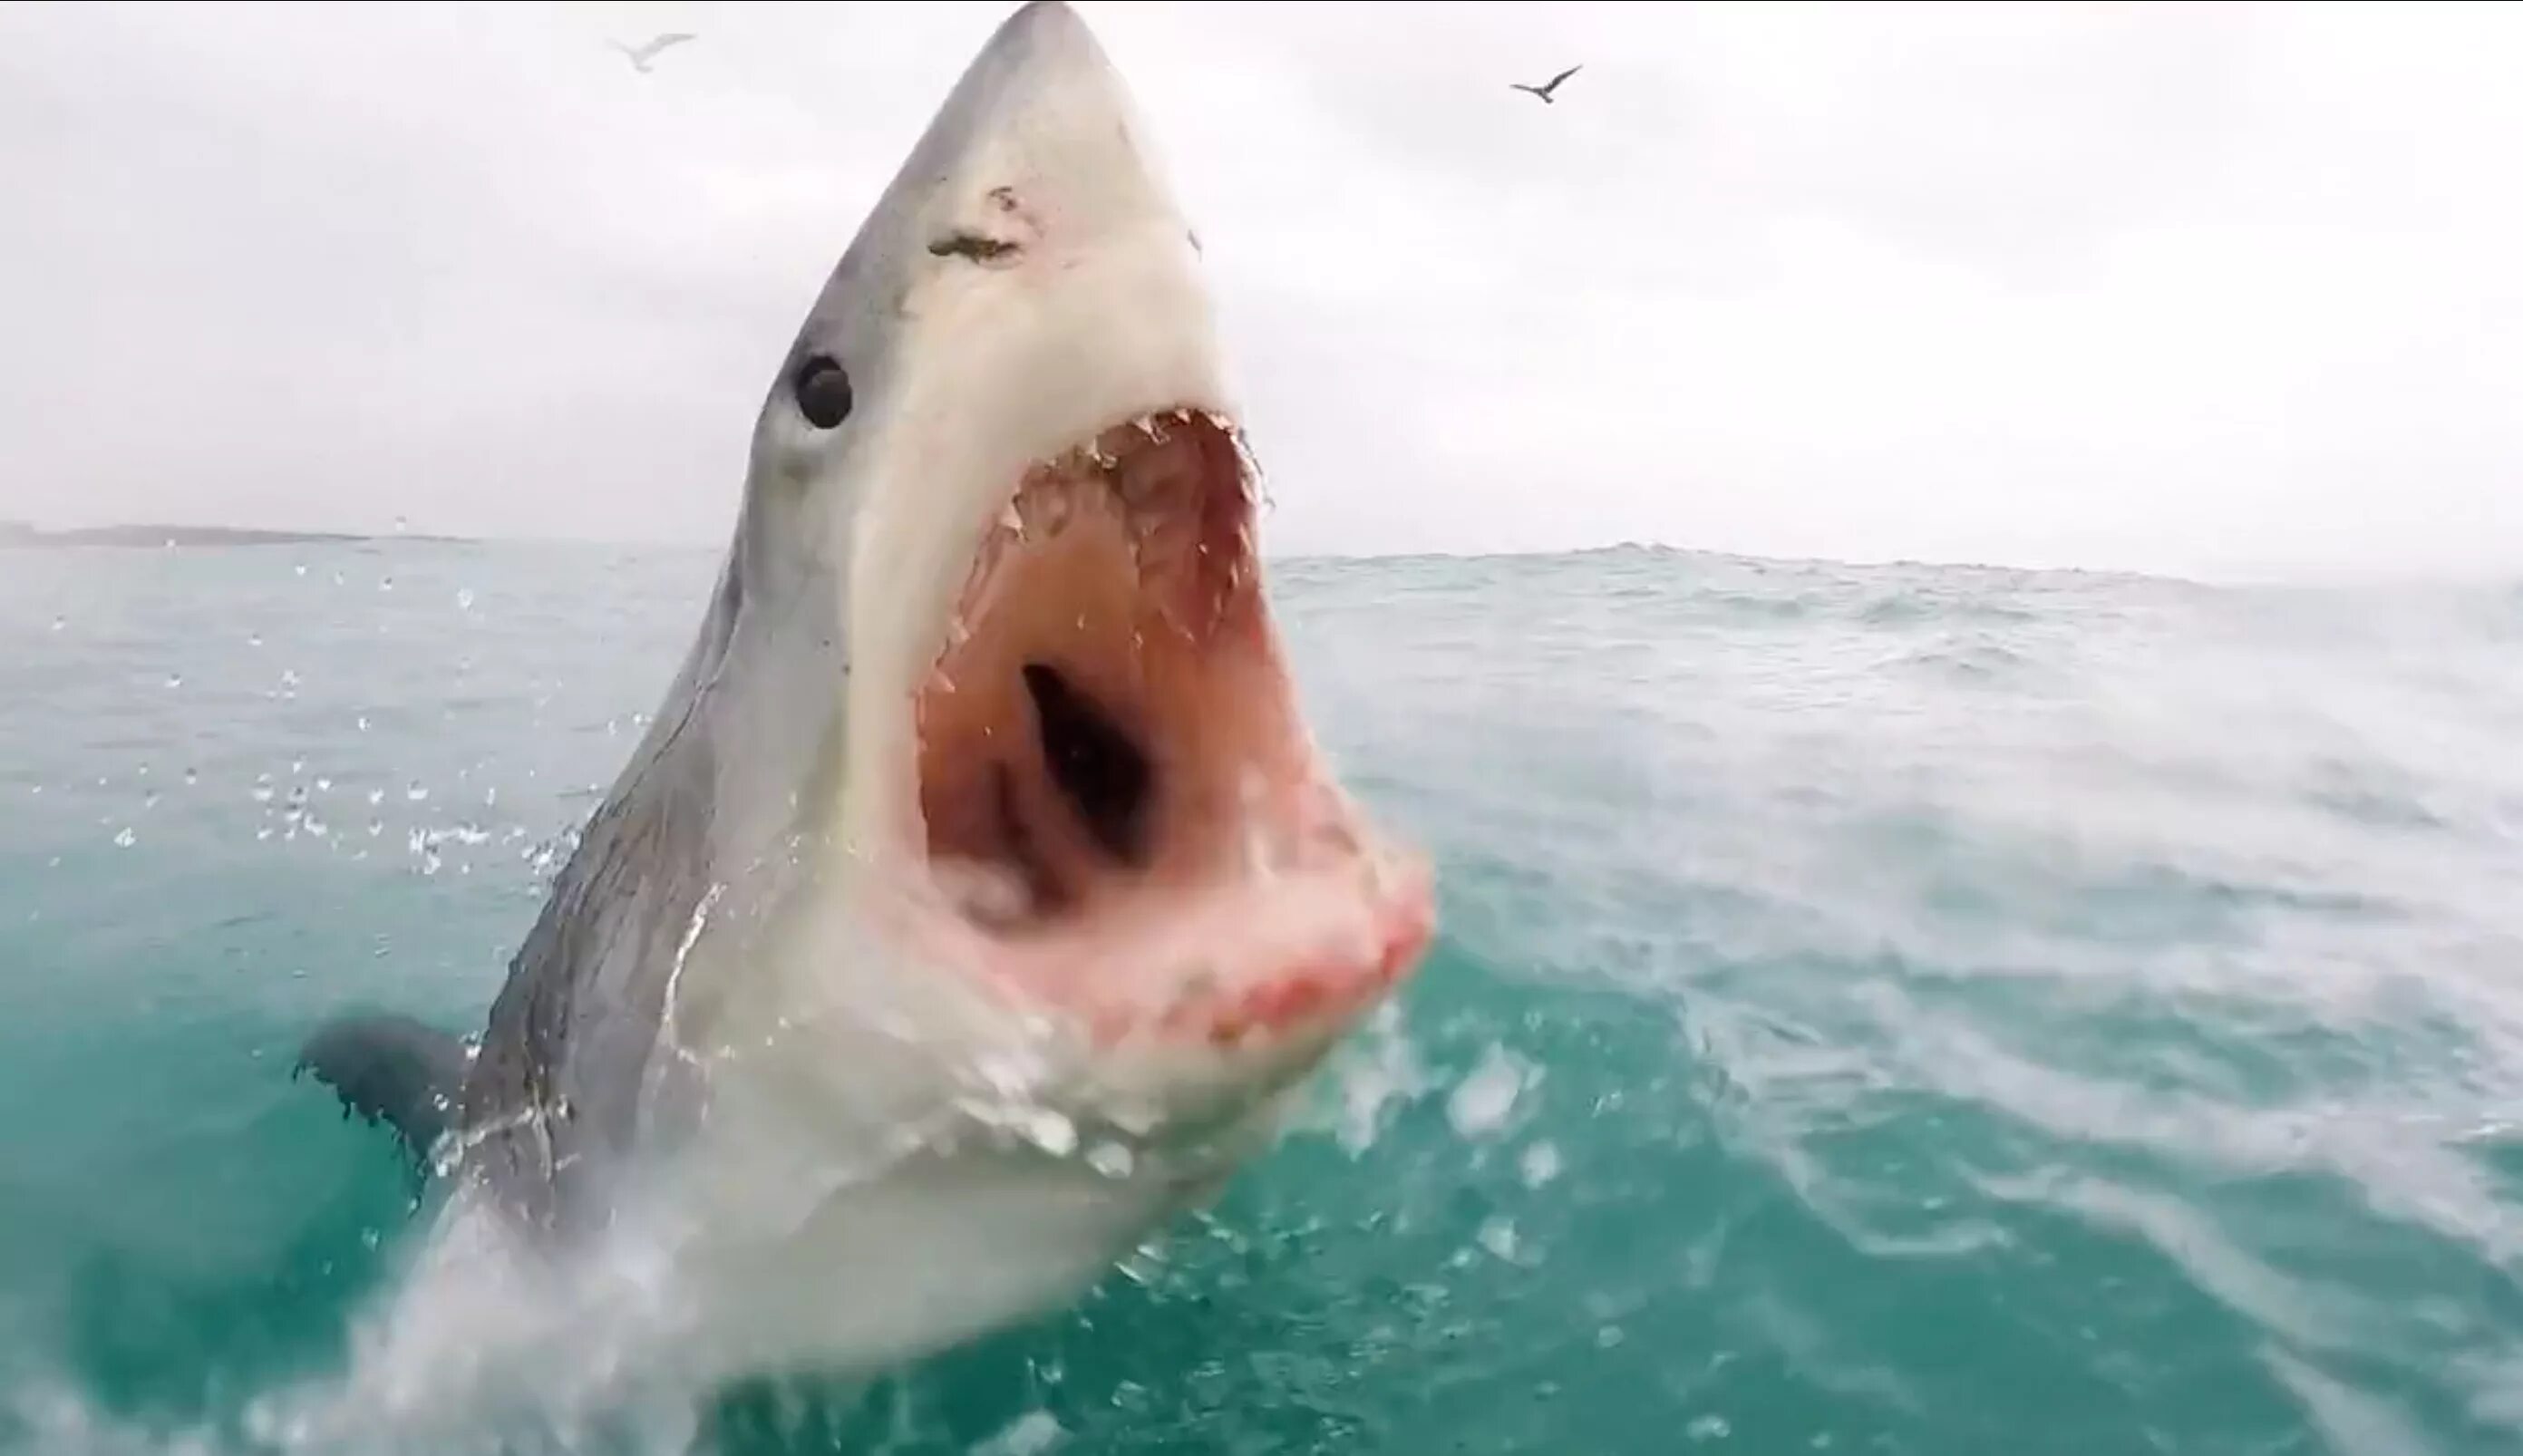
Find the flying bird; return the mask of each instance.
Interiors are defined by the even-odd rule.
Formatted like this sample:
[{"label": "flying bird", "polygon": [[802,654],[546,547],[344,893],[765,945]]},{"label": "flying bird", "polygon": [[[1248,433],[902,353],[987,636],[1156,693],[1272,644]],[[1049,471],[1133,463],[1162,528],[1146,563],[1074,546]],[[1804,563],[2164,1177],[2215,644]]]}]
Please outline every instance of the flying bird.
[{"label": "flying bird", "polygon": [[1511,89],[1525,91],[1535,95],[1546,104],[1552,104],[1554,100],[1553,93],[1559,85],[1582,70],[1582,65],[1572,67],[1562,71],[1544,85],[1536,86],[1524,83],[1510,83]]},{"label": "flying bird", "polygon": [[650,73],[653,59],[667,49],[677,44],[695,39],[695,35],[685,32],[671,32],[658,35],[637,49],[615,40],[611,44],[626,55],[635,69],[642,73]]}]

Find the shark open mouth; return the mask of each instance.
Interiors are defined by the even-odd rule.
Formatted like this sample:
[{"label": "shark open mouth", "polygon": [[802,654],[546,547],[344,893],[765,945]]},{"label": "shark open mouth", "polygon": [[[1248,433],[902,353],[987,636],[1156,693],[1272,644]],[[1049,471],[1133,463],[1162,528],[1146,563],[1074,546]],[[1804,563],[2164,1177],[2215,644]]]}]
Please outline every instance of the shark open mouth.
[{"label": "shark open mouth", "polygon": [[1221,1047],[1331,1036],[1413,964],[1432,932],[1432,886],[1418,858],[1381,843],[1322,764],[1305,728],[1263,594],[1254,538],[1254,476],[1233,425],[1205,411],[1169,408],[1117,426],[1027,471],[980,543],[944,650],[915,698],[921,797],[930,879],[976,960],[1024,996],[1078,1014],[1102,1042],[1143,1036]]}]

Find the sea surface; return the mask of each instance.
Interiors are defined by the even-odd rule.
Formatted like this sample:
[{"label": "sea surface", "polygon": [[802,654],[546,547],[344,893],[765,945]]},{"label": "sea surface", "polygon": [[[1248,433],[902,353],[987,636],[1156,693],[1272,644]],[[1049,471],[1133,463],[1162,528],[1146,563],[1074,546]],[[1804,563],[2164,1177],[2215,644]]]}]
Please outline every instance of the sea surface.
[{"label": "sea surface", "polygon": [[[2523,1447],[2523,589],[2218,587],[2116,576],[1778,563],[1625,548],[1553,558],[1277,563],[1273,587],[1320,736],[1367,802],[1438,859],[1443,939],[1403,1000],[1348,1047],[1280,1147],[1069,1310],[856,1391],[779,1382],[726,1391],[665,1442],[707,1452],[1274,1453],[2485,1453]],[[0,1450],[58,1453],[278,1450],[273,1400],[345,1379],[361,1327],[418,1240],[391,1141],[290,1074],[297,1043],[328,1011],[357,1003],[475,1027],[553,869],[665,688],[716,566],[709,554],[391,542],[0,552]],[[480,1449],[623,1451],[661,1443],[636,1422],[590,1434],[510,1413],[483,1419]]]}]

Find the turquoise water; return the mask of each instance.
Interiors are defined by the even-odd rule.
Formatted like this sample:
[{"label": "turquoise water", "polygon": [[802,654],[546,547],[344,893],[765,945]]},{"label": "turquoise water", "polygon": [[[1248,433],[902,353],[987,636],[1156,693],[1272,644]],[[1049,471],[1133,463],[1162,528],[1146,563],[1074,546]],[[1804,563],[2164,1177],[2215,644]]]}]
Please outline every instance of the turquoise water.
[{"label": "turquoise water", "polygon": [[[2223,589],[2113,577],[1794,565],[1623,550],[1551,559],[1280,565],[1277,594],[1320,732],[1366,799],[1439,857],[1445,937],[1406,999],[1325,1074],[1312,1115],[1225,1198],[1069,1311],[856,1393],[797,1384],[728,1391],[692,1437],[702,1450],[926,1452],[2508,1452],[2523,1438],[2523,592]],[[362,1002],[474,1026],[571,826],[612,775],[687,642],[714,559],[581,549],[386,544],[0,555],[0,1447],[63,1452],[256,1449],[258,1401],[342,1371],[352,1331],[414,1245],[403,1170],[386,1139],[288,1073],[297,1040],[329,1009]],[[519,1417],[491,1443],[545,1451],[576,1439]]]}]

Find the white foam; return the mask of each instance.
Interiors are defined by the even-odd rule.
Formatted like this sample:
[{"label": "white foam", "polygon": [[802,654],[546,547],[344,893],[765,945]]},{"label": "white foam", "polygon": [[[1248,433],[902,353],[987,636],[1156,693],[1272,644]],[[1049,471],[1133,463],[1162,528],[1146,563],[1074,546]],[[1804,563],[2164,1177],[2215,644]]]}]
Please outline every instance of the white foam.
[{"label": "white foam", "polygon": [[1467,1138],[1494,1136],[1505,1128],[1531,1075],[1525,1063],[1500,1047],[1493,1046],[1480,1064],[1459,1083],[1448,1103],[1449,1118],[1457,1133]]}]

